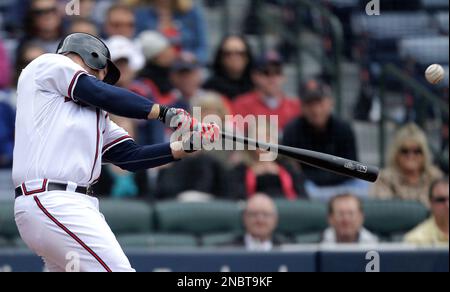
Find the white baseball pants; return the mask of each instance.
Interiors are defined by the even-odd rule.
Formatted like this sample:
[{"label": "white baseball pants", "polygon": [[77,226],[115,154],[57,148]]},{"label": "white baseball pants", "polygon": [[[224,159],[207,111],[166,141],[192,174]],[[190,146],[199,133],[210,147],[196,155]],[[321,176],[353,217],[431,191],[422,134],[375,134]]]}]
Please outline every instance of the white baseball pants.
[{"label": "white baseball pants", "polygon": [[22,196],[17,198],[15,202],[15,219],[21,236],[30,249],[43,258],[47,268],[51,272],[134,272],[128,260],[103,216],[99,211],[98,199],[77,193],[73,193],[66,191],[51,191],[32,196]]}]

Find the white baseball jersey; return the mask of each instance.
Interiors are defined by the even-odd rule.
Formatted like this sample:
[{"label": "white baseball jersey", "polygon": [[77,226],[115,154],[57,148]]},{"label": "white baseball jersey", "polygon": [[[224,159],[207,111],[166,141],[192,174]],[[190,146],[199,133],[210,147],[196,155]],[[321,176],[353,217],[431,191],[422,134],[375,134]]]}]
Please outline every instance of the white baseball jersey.
[{"label": "white baseball jersey", "polygon": [[97,180],[100,175],[102,154],[110,148],[131,138],[126,131],[119,127],[109,119],[108,114],[102,110],[89,106],[81,105],[73,95],[74,89],[80,76],[88,73],[79,65],[66,56],[54,54],[45,54],[32,62],[21,73],[18,84],[18,91],[16,125],[15,142],[13,166],[13,181],[17,187],[24,182],[42,179],[64,182],[73,182],[80,186],[88,186]]}]

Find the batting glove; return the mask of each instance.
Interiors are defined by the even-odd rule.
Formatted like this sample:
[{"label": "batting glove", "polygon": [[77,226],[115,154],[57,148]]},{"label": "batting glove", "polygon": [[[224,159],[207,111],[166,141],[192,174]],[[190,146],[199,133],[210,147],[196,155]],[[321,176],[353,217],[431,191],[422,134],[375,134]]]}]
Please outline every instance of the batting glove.
[{"label": "batting glove", "polygon": [[219,140],[220,134],[220,129],[218,125],[214,123],[207,124],[203,123],[197,125],[190,134],[189,139],[184,140],[183,147],[184,151],[188,153],[192,153],[205,148],[205,147],[212,146],[215,142]]},{"label": "batting glove", "polygon": [[182,129],[183,133],[191,131],[194,127],[197,122],[193,119],[189,113],[182,109],[172,108],[165,106],[160,105],[160,113],[158,119],[162,122],[169,128],[175,130]]}]

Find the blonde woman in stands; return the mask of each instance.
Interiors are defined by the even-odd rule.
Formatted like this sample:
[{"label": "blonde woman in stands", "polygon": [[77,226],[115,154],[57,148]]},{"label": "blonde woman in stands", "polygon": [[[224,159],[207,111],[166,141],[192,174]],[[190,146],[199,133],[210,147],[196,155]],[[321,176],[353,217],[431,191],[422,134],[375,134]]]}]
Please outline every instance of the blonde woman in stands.
[{"label": "blonde woman in stands", "polygon": [[416,200],[422,202],[425,206],[429,207],[428,192],[432,182],[442,177],[442,172],[432,164],[432,158],[425,134],[416,124],[408,124],[399,130],[395,137],[390,149],[387,162],[387,168],[381,171],[379,179],[374,185],[371,191],[371,196],[375,198],[388,199]]}]

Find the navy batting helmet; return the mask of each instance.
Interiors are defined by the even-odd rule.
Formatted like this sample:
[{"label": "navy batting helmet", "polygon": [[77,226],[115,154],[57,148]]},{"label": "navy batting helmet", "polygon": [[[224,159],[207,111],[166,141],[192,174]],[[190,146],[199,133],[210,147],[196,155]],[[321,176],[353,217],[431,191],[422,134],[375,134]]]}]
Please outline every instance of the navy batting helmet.
[{"label": "navy batting helmet", "polygon": [[107,73],[103,81],[106,83],[113,85],[120,79],[120,71],[111,60],[111,55],[109,50],[105,43],[98,38],[89,34],[83,33],[74,33],[69,35],[63,40],[60,43],[57,50],[57,54],[74,53],[79,55],[83,60],[87,66],[94,70],[100,70],[107,69]]}]

